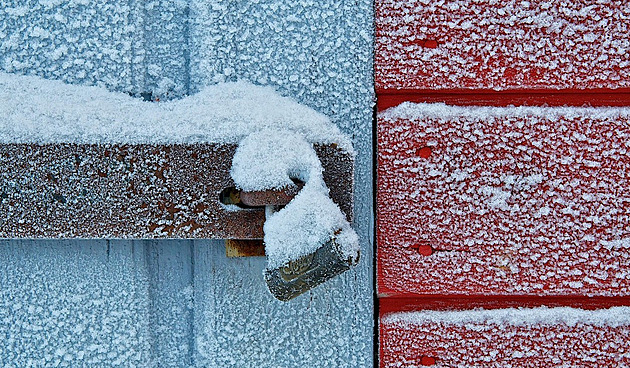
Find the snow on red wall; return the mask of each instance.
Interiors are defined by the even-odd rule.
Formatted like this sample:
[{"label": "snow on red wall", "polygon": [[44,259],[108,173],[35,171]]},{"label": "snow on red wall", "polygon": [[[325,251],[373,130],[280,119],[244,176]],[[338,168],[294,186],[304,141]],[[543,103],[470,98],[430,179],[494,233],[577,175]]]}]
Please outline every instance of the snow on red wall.
[{"label": "snow on red wall", "polygon": [[[416,367],[426,365],[445,367],[475,367],[628,366],[629,320],[610,320],[619,313],[630,314],[627,309],[601,309],[630,304],[630,107],[630,73],[630,4],[624,1],[462,0],[376,0],[375,73],[378,106],[377,123],[378,150],[377,187],[377,277],[380,313],[380,367]],[[525,323],[497,320],[509,307],[532,308],[530,315],[549,316],[543,305],[575,309],[554,309],[555,318],[534,318]],[[452,322],[456,312],[468,316],[466,321]],[[482,317],[473,308],[487,308]],[[577,323],[571,315],[589,320]]]},{"label": "snow on red wall", "polygon": [[627,341],[630,330],[627,316],[630,312],[627,307],[618,307],[607,310],[587,311],[564,308],[509,309],[488,311],[424,312],[389,314],[382,319],[381,330],[382,351],[388,352],[381,356],[381,367],[415,367],[435,365],[441,367],[526,367],[530,368],[565,367],[620,367],[630,365],[630,356],[627,349]]}]

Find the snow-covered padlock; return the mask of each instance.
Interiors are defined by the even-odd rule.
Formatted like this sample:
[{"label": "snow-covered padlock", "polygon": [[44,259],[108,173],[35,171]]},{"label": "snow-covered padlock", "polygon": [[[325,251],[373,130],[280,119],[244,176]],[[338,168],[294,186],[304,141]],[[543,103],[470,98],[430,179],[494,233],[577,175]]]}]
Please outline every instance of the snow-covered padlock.
[{"label": "snow-covered padlock", "polygon": [[301,134],[283,130],[264,130],[249,135],[240,143],[233,160],[231,175],[237,187],[243,191],[285,190],[296,187],[295,181],[303,182],[303,187],[287,205],[281,208],[270,205],[266,207],[266,220],[264,226],[264,238],[267,267],[264,272],[264,277],[272,294],[280,300],[287,301],[340,274],[357,264],[359,257],[359,243],[357,235],[348,222],[344,214],[329,196],[328,189],[324,183],[322,166],[312,146]]}]

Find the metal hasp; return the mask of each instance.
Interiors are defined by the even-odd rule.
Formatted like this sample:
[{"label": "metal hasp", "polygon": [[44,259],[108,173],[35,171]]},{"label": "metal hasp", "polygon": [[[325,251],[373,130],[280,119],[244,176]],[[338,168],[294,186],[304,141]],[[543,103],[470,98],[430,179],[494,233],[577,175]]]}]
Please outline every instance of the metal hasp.
[{"label": "metal hasp", "polygon": [[[59,144],[0,144],[0,238],[202,238],[225,239],[263,239],[264,208],[224,204],[220,197],[225,190],[234,187],[230,172],[236,144],[217,143],[199,144]],[[330,191],[331,197],[351,221],[353,208],[353,156],[333,144],[313,146],[324,168],[324,180]]]},{"label": "metal hasp", "polygon": [[[336,240],[342,231],[340,228],[328,241],[318,244],[318,248],[314,252],[293,260],[277,268],[266,268],[264,272],[265,280],[272,295],[282,301],[288,301],[350,269],[358,263],[359,253],[349,255],[342,250],[342,245]],[[223,202],[252,207],[264,207],[266,215],[271,215],[291,202],[304,187],[305,183],[294,180],[295,184],[281,190],[241,191],[232,188],[223,195]],[[265,245],[263,241],[249,240],[226,240],[226,256],[232,257],[265,256]]]}]

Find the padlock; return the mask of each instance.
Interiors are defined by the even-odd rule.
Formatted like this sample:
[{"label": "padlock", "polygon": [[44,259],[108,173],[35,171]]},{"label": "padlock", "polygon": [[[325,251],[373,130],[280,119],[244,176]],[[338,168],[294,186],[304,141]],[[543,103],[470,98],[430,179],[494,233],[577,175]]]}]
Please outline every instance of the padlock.
[{"label": "padlock", "polygon": [[[328,190],[322,178],[323,169],[311,145],[299,134],[286,131],[262,131],[251,135],[241,142],[235,154],[231,174],[237,186],[243,189],[240,198],[247,205],[266,206],[266,218],[264,228],[264,239],[268,265],[264,272],[264,278],[271,293],[279,300],[288,301],[346,271],[358,263],[359,255],[358,237],[348,222],[345,215],[328,195]],[[271,193],[275,190],[297,193],[284,207],[271,202],[279,199],[277,195],[265,196],[265,190]],[[271,199],[265,204],[265,197]]]},{"label": "padlock", "polygon": [[288,301],[348,270],[357,264],[359,259],[359,253],[357,252],[355,257],[344,255],[338,243],[334,237],[327,242],[313,253],[302,257],[296,260],[290,261],[284,266],[273,269],[265,269],[264,274],[265,280],[271,293],[278,299],[282,301]]}]

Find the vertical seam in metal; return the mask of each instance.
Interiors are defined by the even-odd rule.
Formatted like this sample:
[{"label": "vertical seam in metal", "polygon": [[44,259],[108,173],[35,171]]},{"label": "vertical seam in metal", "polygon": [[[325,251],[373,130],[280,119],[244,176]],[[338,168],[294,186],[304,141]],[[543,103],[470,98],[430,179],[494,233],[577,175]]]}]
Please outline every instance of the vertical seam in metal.
[{"label": "vertical seam in metal", "polygon": [[[147,275],[147,294],[149,314],[148,338],[149,342],[149,357],[154,363],[157,356],[157,341],[155,327],[156,327],[154,323],[157,318],[155,308],[156,288],[153,276],[153,262],[151,259],[153,255],[154,245],[154,240],[150,240],[140,240],[139,245],[144,249],[144,258]],[[134,250],[136,242],[132,241],[132,250]]]},{"label": "vertical seam in metal", "polygon": [[191,264],[190,269],[190,278],[191,296],[192,300],[188,301],[192,304],[188,306],[189,314],[188,312],[189,326],[189,339],[188,344],[189,358],[188,358],[191,367],[195,367],[195,322],[195,305],[196,307],[195,298],[195,285],[194,281],[195,273],[195,240],[190,240],[190,260]]},{"label": "vertical seam in metal", "polygon": [[377,107],[375,103],[373,107],[372,124],[372,199],[373,203],[372,210],[372,222],[371,226],[373,227],[372,235],[373,249],[373,268],[372,272],[373,276],[372,284],[373,296],[373,319],[374,325],[373,330],[373,345],[374,367],[378,367],[380,363],[379,358],[380,343],[379,338],[379,302],[377,290],[378,274],[377,270],[378,264],[378,252],[376,231],[377,223],[377,180],[378,144],[377,140],[378,136],[377,131]]},{"label": "vertical seam in metal", "polygon": [[372,221],[373,263],[372,275],[373,275],[372,285],[373,297],[373,367],[380,367],[380,327],[379,318],[380,308],[377,288],[378,282],[378,257],[377,234],[377,215],[378,167],[378,134],[377,125],[378,109],[376,87],[375,61],[376,57],[375,41],[376,35],[376,1],[372,1],[372,42],[371,46],[372,54],[372,94],[373,98],[372,117]]},{"label": "vertical seam in metal", "polygon": [[185,43],[183,52],[184,62],[184,92],[187,96],[191,94],[191,31],[191,17],[190,17],[192,1],[188,0],[185,7],[184,14],[185,19],[184,32],[184,37]]}]

